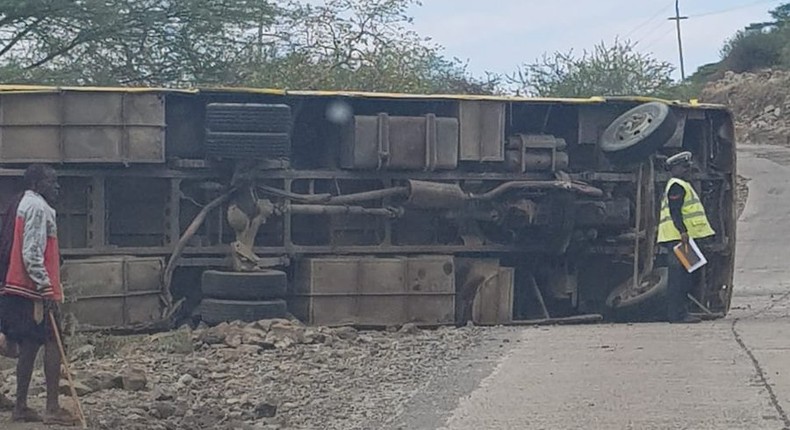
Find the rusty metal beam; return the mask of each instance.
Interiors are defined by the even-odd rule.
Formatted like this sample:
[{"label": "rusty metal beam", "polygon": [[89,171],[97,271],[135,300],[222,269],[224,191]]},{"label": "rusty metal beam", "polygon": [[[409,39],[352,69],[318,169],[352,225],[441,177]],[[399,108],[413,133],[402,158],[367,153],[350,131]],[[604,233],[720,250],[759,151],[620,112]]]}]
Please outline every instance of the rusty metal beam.
[{"label": "rusty metal beam", "polygon": [[405,212],[400,208],[368,208],[357,206],[333,205],[303,205],[288,205],[287,210],[294,214],[309,215],[363,215],[378,216],[390,218],[395,218],[401,216]]},{"label": "rusty metal beam", "polygon": [[604,320],[603,316],[599,314],[589,314],[585,315],[580,315],[568,317],[539,319],[533,320],[517,320],[502,324],[506,326],[525,326],[558,325],[587,324],[591,324],[601,322]]},{"label": "rusty metal beam", "polygon": [[[313,246],[295,245],[288,247],[284,246],[258,247],[254,249],[256,254],[272,256],[307,254],[383,254],[402,253],[407,254],[430,253],[464,254],[487,253],[501,253],[538,254],[545,253],[545,247],[538,244],[525,246],[491,245],[382,245],[376,246]],[[173,247],[103,247],[95,248],[63,249],[60,253],[65,257],[80,257],[120,255],[157,256],[168,256],[173,252]],[[202,247],[189,247],[185,248],[182,255],[186,257],[216,256],[225,255],[229,252],[228,245]],[[633,251],[632,246],[614,245],[607,246],[592,246],[587,251],[592,254],[600,254],[629,256]]]},{"label": "rusty metal beam", "polygon": [[[428,253],[483,253],[490,252],[541,253],[542,247],[536,244],[529,246],[487,245],[476,246],[458,245],[417,245],[365,246],[337,246],[323,245],[317,246],[295,245],[289,250],[294,254],[322,254],[326,253],[345,254],[384,254],[396,252],[411,254],[427,252]],[[104,255],[134,255],[147,256],[156,255],[167,256],[173,251],[173,247],[104,247],[100,248],[65,249],[60,252],[65,256],[70,257]],[[184,249],[182,255],[187,256],[226,255],[229,251],[228,244],[219,246],[197,247],[188,247]],[[260,255],[282,255],[288,253],[285,246],[274,246],[272,247],[257,247],[253,250]]]},{"label": "rusty metal beam", "polygon": [[340,205],[360,202],[365,201],[377,200],[392,197],[403,196],[407,196],[409,192],[409,187],[393,187],[382,189],[332,197],[325,203],[331,205]]}]

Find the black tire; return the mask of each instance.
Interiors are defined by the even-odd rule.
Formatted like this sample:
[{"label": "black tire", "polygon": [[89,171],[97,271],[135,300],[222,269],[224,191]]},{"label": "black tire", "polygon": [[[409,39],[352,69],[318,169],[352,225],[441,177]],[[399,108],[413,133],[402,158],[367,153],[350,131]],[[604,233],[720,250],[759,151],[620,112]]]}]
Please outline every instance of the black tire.
[{"label": "black tire", "polygon": [[258,272],[226,272],[210,270],[203,272],[201,286],[204,297],[216,299],[237,300],[260,300],[277,299],[285,297],[287,293],[287,274],[277,270],[266,270]]},{"label": "black tire", "polygon": [[292,126],[291,108],[287,105],[280,104],[212,103],[206,106],[206,128],[212,131],[272,133],[290,133]]},{"label": "black tire", "polygon": [[599,144],[601,149],[611,161],[621,164],[640,162],[646,159],[669,141],[677,129],[677,119],[667,104],[660,102],[651,102],[634,107],[617,118],[606,128],[601,137]]},{"label": "black tire", "polygon": [[200,305],[199,310],[202,321],[210,325],[215,325],[224,322],[238,321],[251,322],[268,319],[283,318],[287,318],[287,305],[285,300],[257,301],[241,301],[210,299],[203,299]]},{"label": "black tire", "polygon": [[607,299],[607,303],[615,320],[622,321],[644,322],[657,321],[662,321],[666,319],[667,294],[668,278],[668,269],[665,267],[657,267],[654,272],[658,277],[658,279],[649,290],[637,296],[622,300],[617,297],[623,286],[619,287],[612,292]]},{"label": "black tire", "polygon": [[272,159],[289,158],[291,151],[291,136],[287,133],[257,133],[235,132],[220,132],[206,131],[206,155],[222,158],[243,159]]}]

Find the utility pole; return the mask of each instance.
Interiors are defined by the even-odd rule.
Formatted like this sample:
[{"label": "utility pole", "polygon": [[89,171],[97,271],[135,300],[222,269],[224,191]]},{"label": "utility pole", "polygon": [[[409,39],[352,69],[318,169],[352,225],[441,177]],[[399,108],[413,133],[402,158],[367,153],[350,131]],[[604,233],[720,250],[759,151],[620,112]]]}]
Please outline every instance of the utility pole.
[{"label": "utility pole", "polygon": [[680,65],[681,75],[682,81],[685,81],[685,77],[684,60],[682,44],[681,30],[681,26],[680,24],[681,20],[689,19],[687,18],[689,17],[680,15],[679,0],[675,0],[675,16],[667,19],[676,21],[677,34],[678,46]]}]

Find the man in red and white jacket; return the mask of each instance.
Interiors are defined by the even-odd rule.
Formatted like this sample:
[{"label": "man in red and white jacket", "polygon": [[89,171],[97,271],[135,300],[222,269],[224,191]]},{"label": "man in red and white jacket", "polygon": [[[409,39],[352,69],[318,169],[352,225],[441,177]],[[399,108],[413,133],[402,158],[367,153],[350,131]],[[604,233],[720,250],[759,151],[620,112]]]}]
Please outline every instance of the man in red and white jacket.
[{"label": "man in red and white jacket", "polygon": [[0,327],[8,342],[16,345],[18,349],[16,401],[13,414],[13,421],[42,421],[41,417],[27,405],[28,392],[36,356],[42,344],[45,348],[44,363],[47,397],[46,411],[43,421],[48,424],[74,424],[76,421],[72,414],[60,407],[58,396],[61,360],[55,334],[61,328],[53,326],[48,314],[52,312],[59,321],[59,305],[63,300],[59,269],[60,257],[57,236],[56,212],[51,205],[57,199],[59,188],[55,171],[50,166],[36,164],[29,167],[24,176],[26,189],[17,207],[12,231],[4,231],[3,235],[12,234],[10,253],[7,258],[7,266],[4,285],[0,289]]}]

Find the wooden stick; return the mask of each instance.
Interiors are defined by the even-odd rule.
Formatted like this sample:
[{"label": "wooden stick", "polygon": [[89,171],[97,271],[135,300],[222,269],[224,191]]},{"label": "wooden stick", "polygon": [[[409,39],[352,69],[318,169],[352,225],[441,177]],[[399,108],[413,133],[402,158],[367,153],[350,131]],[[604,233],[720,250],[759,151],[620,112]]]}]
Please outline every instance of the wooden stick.
[{"label": "wooden stick", "polygon": [[533,290],[534,294],[535,294],[544,316],[543,320],[547,320],[551,319],[550,315],[547,308],[542,294],[537,283],[533,274],[529,272],[528,277],[528,282]]},{"label": "wooden stick", "polygon": [[55,335],[61,358],[62,364],[65,368],[68,382],[72,397],[76,405],[82,429],[87,429],[86,419],[73,382],[70,368],[57,324],[52,311],[49,311],[49,318]]},{"label": "wooden stick", "polygon": [[711,311],[692,295],[691,294],[687,294],[688,299],[689,299],[702,310],[707,314],[710,315],[715,314]]}]

